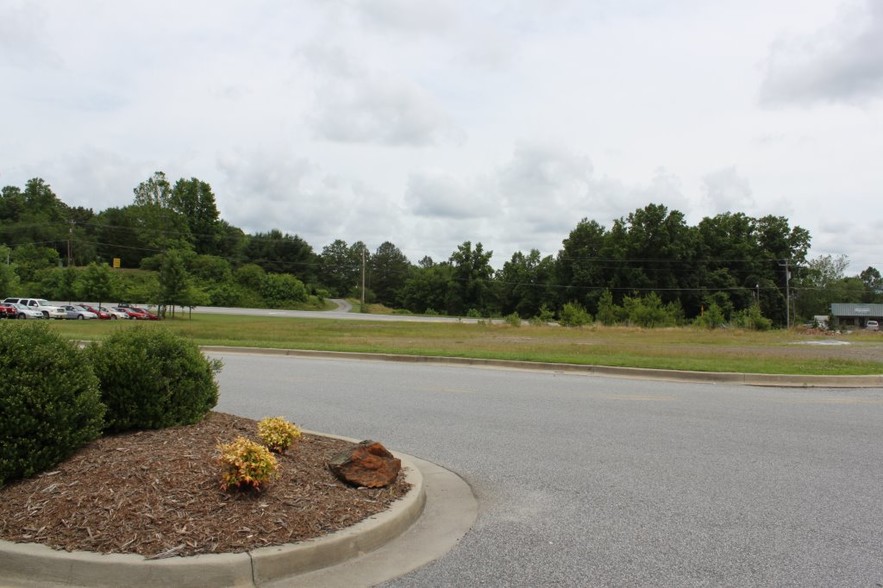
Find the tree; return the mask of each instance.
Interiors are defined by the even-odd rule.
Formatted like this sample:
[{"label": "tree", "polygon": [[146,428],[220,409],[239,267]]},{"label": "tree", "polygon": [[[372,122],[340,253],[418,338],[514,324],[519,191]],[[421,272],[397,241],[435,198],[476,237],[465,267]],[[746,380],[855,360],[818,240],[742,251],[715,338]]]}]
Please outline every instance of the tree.
[{"label": "tree", "polygon": [[556,267],[556,280],[560,288],[559,302],[564,303],[575,300],[579,301],[591,311],[596,311],[601,293],[606,290],[609,280],[611,264],[606,258],[609,254],[607,243],[607,231],[599,223],[583,218],[563,242],[563,249],[558,253]]},{"label": "tree", "polygon": [[331,291],[334,296],[344,297],[350,295],[357,290],[360,279],[362,263],[362,254],[365,249],[364,243],[358,242],[349,247],[344,240],[338,239],[324,247],[320,256],[320,272],[319,281]]},{"label": "tree", "polygon": [[156,171],[152,176],[138,185],[134,190],[134,206],[154,206],[160,208],[170,208],[170,204],[172,192],[172,188],[164,172],[160,171]]},{"label": "tree", "polygon": [[695,231],[687,226],[683,213],[675,210],[669,211],[664,205],[650,204],[614,222],[608,241],[615,263],[610,287],[621,292],[632,290],[657,292],[664,302],[678,300],[689,295],[693,284],[692,275],[696,245]]},{"label": "tree", "polygon": [[218,250],[218,243],[221,236],[219,220],[219,212],[216,206],[215,197],[209,184],[194,177],[188,180],[179,179],[172,188],[168,207],[180,215],[186,220],[187,226],[195,251],[199,254],[215,254]]},{"label": "tree", "polygon": [[448,262],[435,264],[423,265],[413,271],[411,275],[404,285],[400,294],[404,307],[415,313],[425,313],[430,310],[436,312],[448,312],[449,292],[452,288],[453,280],[453,268]]},{"label": "tree", "polygon": [[539,315],[541,309],[550,299],[554,299],[553,290],[555,263],[551,255],[541,258],[538,250],[532,249],[528,255],[518,252],[514,253],[511,258],[496,275],[501,311],[504,316],[514,312],[524,319]]},{"label": "tree", "polygon": [[177,250],[171,250],[163,254],[163,259],[159,274],[159,306],[164,307],[172,306],[174,314],[174,305],[186,306],[188,296],[189,278],[182,253]]},{"label": "tree", "polygon": [[476,310],[485,315],[492,311],[491,288],[493,272],[490,262],[493,252],[489,251],[485,253],[480,242],[473,247],[469,240],[460,245],[450,258],[453,269],[452,275],[453,279],[447,304],[448,314],[465,315],[468,310]]},{"label": "tree", "polygon": [[147,247],[156,251],[165,251],[170,249],[191,250],[193,240],[191,236],[187,217],[172,208],[172,189],[163,172],[155,172],[152,176],[137,186],[134,190],[133,212],[135,225],[139,238]]},{"label": "tree", "polygon": [[276,228],[267,233],[259,232],[247,238],[243,253],[246,263],[256,264],[268,272],[279,273],[290,273],[299,277],[305,282],[310,282],[315,279],[317,258],[311,246],[299,236],[295,235],[284,234]]},{"label": "tree", "polygon": [[16,295],[20,286],[19,278],[15,270],[15,266],[6,263],[7,259],[11,259],[11,250],[4,245],[0,245],[0,299],[11,296]]},{"label": "tree", "polygon": [[843,298],[846,294],[843,282],[845,275],[845,271],[849,264],[848,258],[844,255],[834,257],[830,255],[824,255],[809,261],[804,268],[801,268],[799,277],[794,280],[792,290],[794,294],[796,311],[798,316],[808,320],[817,315],[827,315],[830,311],[830,305],[834,302],[858,302],[863,288],[859,287],[859,291],[853,293],[854,299]]},{"label": "tree", "polygon": [[409,276],[411,268],[411,264],[405,255],[392,242],[386,241],[379,246],[374,254],[370,256],[369,270],[370,286],[378,302],[388,306],[396,306],[400,304],[399,293]]},{"label": "tree", "polygon": [[81,271],[75,284],[75,291],[80,299],[97,302],[99,306],[104,302],[112,300],[114,293],[114,282],[112,270],[108,264],[100,264],[93,262]]},{"label": "tree", "polygon": [[881,299],[881,295],[883,295],[883,278],[878,270],[873,267],[868,267],[860,273],[859,278],[863,283],[865,292],[862,297],[862,302],[869,303],[874,303]]}]

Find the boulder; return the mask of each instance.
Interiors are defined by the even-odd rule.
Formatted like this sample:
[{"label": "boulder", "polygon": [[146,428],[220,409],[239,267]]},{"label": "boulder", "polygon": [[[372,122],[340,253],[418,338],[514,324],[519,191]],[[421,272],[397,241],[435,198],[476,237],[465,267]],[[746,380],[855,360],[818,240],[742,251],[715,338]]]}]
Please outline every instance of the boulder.
[{"label": "boulder", "polygon": [[401,461],[393,456],[380,442],[365,440],[351,448],[335,455],[328,463],[330,470],[342,481],[352,485],[373,488],[384,487],[394,482],[401,468]]}]

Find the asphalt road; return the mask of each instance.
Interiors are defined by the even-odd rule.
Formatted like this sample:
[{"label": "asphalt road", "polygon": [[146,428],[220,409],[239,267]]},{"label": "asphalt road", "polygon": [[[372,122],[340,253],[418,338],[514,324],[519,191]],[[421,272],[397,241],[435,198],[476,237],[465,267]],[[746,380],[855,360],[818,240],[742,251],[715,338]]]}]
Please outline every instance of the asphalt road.
[{"label": "asphalt road", "polygon": [[458,473],[472,485],[481,510],[473,528],[447,557],[387,584],[397,586],[883,586],[883,390],[782,389],[618,379],[582,375],[350,360],[329,360],[213,353],[224,360],[219,410],[254,418],[281,415],[308,429],[379,441],[391,448],[426,459]]}]

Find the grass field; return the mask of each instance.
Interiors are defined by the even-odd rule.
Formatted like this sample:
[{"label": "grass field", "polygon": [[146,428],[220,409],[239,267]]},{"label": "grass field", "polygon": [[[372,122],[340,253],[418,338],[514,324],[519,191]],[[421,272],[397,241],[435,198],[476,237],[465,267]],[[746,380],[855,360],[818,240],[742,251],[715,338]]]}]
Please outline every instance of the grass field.
[{"label": "grass field", "polygon": [[194,314],[191,318],[177,318],[160,322],[108,321],[73,321],[51,322],[53,327],[72,339],[99,340],[116,329],[141,327],[168,329],[204,345],[215,345],[312,350],[362,352],[516,360],[591,365],[675,369],[709,372],[736,372],[774,374],[856,375],[883,374],[883,333],[860,332],[837,336],[813,334],[796,330],[761,332],[726,329],[710,330],[691,328],[642,329],[619,327],[592,327],[573,329],[550,326],[512,326],[498,322],[491,324],[394,322]]}]

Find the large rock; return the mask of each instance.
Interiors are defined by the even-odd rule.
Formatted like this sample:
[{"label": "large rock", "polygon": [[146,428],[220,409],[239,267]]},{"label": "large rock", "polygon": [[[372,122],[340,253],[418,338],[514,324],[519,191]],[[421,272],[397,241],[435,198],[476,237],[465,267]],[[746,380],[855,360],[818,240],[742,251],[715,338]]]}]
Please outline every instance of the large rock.
[{"label": "large rock", "polygon": [[366,440],[349,449],[341,452],[334,456],[328,463],[329,468],[340,480],[352,485],[373,488],[385,487],[395,480],[401,468],[401,461],[393,456],[381,443]]}]

